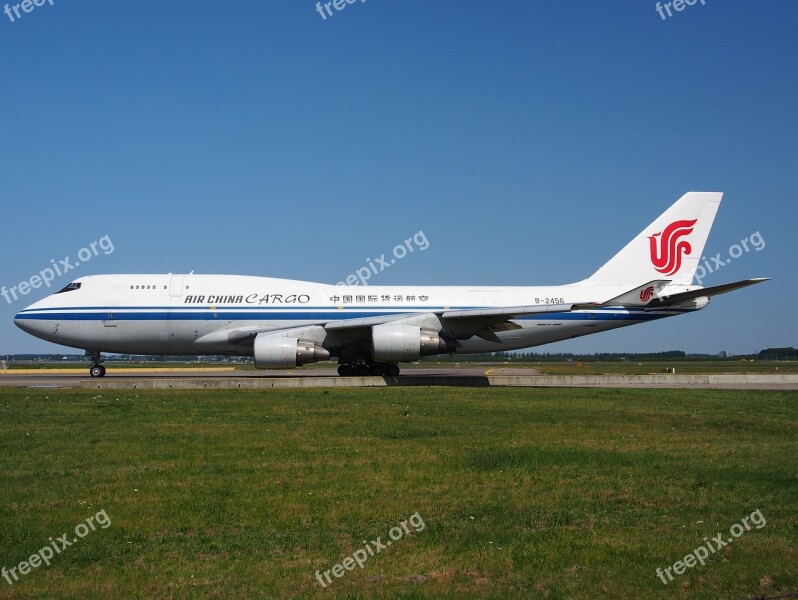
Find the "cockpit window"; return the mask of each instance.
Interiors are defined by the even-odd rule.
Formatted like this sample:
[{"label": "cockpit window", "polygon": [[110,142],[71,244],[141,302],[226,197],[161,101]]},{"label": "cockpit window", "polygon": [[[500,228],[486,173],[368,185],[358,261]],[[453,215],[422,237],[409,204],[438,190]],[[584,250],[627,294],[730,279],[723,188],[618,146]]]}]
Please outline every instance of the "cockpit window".
[{"label": "cockpit window", "polygon": [[82,283],[78,282],[72,282],[57,292],[56,293],[58,294],[75,290],[80,289]]}]

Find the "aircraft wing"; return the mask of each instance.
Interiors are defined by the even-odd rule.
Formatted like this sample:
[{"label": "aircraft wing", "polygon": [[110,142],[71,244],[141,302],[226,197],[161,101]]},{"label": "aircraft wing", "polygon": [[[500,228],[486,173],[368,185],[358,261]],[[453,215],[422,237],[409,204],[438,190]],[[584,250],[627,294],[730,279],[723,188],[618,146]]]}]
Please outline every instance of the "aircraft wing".
[{"label": "aircraft wing", "polygon": [[287,335],[293,332],[307,332],[309,328],[314,328],[318,334],[322,329],[328,333],[347,333],[357,335],[359,330],[368,330],[374,326],[389,323],[415,325],[443,330],[446,335],[455,340],[469,339],[475,335],[491,341],[499,341],[494,332],[516,329],[520,326],[510,322],[512,318],[525,315],[574,311],[574,304],[555,304],[553,305],[531,305],[525,306],[432,311],[424,313],[404,313],[320,322],[314,325],[296,327],[274,328],[260,326],[226,329],[211,333],[198,340],[199,343],[244,343],[252,340],[259,334]]},{"label": "aircraft wing", "polygon": [[534,305],[510,307],[490,308],[455,310],[456,311],[447,310],[440,313],[441,317],[448,320],[456,320],[461,319],[465,320],[486,318],[500,320],[510,319],[514,317],[532,314],[536,314],[562,312],[571,312],[573,304],[552,304],[550,305]]},{"label": "aircraft wing", "polygon": [[445,332],[455,340],[462,340],[469,339],[474,336],[497,343],[501,341],[496,334],[498,332],[519,329],[519,325],[511,322],[512,318],[528,315],[537,314],[569,312],[576,309],[574,304],[552,304],[550,305],[535,305],[508,307],[454,310],[443,311],[439,316]]},{"label": "aircraft wing", "polygon": [[434,311],[427,313],[411,313],[355,319],[331,322],[324,325],[325,329],[330,332],[363,328],[368,328],[385,323],[419,325],[441,330],[452,341],[468,339],[476,335],[486,340],[500,342],[495,332],[517,329],[521,327],[511,322],[512,318],[525,315],[564,312],[569,312],[574,309],[572,304],[556,304],[554,305],[535,305],[508,307]]},{"label": "aircraft wing", "polygon": [[384,315],[371,317],[348,319],[332,321],[322,324],[327,331],[334,331],[351,330],[361,328],[369,328],[378,325],[391,322],[404,322],[411,318],[418,318],[419,315],[424,315],[427,313],[398,313],[400,314]]}]

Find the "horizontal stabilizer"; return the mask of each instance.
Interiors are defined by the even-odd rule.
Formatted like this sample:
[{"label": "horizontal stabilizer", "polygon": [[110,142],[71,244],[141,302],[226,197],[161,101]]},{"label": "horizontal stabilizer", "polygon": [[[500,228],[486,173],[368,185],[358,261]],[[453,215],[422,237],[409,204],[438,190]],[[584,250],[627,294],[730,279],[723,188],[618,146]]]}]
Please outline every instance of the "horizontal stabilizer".
[{"label": "horizontal stabilizer", "polygon": [[633,289],[602,304],[604,306],[615,306],[642,307],[647,306],[657,299],[658,295],[665,287],[671,283],[671,280],[655,280]]},{"label": "horizontal stabilizer", "polygon": [[703,297],[711,297],[753,285],[769,280],[769,278],[754,278],[745,280],[683,292],[657,298],[645,307],[648,308],[661,308]]}]

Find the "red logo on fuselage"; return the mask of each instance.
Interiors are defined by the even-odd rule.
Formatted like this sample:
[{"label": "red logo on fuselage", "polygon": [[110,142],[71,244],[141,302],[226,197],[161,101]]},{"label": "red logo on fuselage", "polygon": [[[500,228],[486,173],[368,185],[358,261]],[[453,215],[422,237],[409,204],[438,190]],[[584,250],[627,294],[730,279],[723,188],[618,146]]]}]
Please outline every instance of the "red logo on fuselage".
[{"label": "red logo on fuselage", "polygon": [[669,276],[675,274],[681,268],[682,256],[691,253],[692,248],[689,242],[679,239],[689,235],[692,231],[698,219],[676,221],[667,226],[662,232],[649,236],[651,261],[657,271]]}]

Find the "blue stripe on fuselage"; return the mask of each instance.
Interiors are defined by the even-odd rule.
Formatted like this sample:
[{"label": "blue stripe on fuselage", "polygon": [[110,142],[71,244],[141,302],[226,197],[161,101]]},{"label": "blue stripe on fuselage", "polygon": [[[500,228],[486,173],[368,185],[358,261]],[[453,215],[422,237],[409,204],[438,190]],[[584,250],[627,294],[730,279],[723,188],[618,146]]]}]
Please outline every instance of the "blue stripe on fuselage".
[{"label": "blue stripe on fuselage", "polygon": [[[295,309],[283,307],[271,310],[252,307],[225,308],[212,310],[206,307],[181,307],[177,308],[153,307],[86,307],[80,308],[36,309],[19,312],[14,319],[21,320],[85,321],[110,320],[125,321],[213,320],[258,321],[286,320],[293,321],[332,321],[383,316],[408,315],[449,310],[461,310],[476,309],[481,307],[418,307],[399,309],[344,310],[326,307]],[[570,312],[524,315],[511,318],[516,321],[531,320],[566,321],[592,320],[599,321],[618,320],[622,321],[629,320],[639,321],[654,320],[687,311],[652,312],[638,311],[622,311],[618,309],[600,308],[582,312]]]}]

